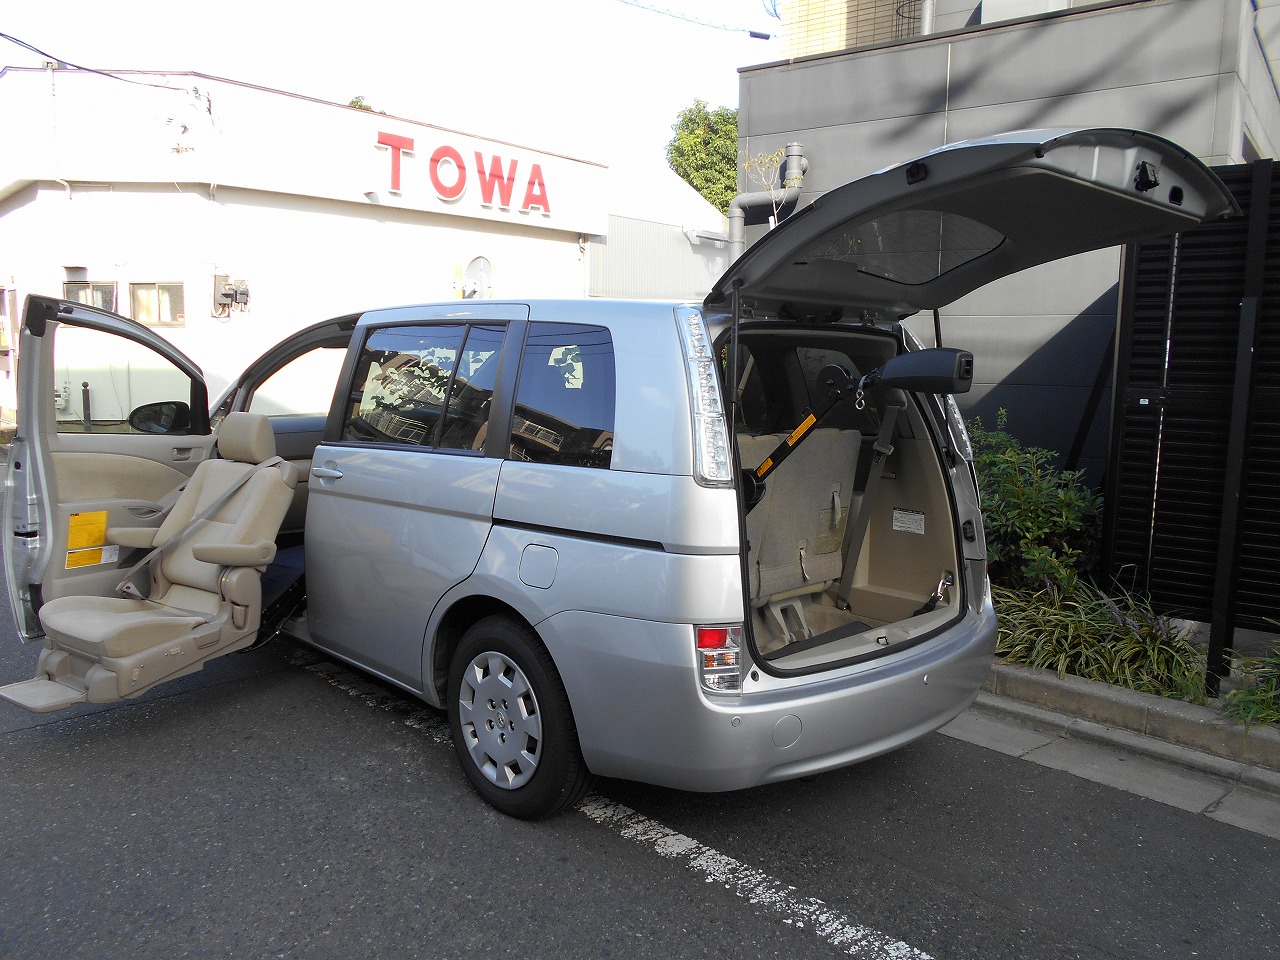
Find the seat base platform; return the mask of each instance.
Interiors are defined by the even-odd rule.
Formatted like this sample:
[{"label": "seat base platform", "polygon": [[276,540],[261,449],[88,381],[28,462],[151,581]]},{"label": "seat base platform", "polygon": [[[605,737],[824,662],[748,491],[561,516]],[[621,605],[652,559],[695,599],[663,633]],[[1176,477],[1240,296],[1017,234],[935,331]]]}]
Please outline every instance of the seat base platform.
[{"label": "seat base platform", "polygon": [[52,712],[86,700],[86,691],[46,678],[37,678],[0,687],[0,698],[33,712],[39,713]]}]

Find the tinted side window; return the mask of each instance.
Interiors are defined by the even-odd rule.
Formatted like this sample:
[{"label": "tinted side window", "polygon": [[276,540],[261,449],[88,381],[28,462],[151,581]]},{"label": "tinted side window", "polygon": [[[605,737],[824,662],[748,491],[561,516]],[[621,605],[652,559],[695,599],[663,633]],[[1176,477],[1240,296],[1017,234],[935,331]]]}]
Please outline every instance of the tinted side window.
[{"label": "tinted side window", "polygon": [[532,462],[602,468],[610,465],[613,442],[615,402],[615,371],[613,346],[606,328],[574,324],[532,323],[524,349],[517,389],[510,450],[510,458]]},{"label": "tinted side window", "polygon": [[364,345],[356,371],[343,434],[345,440],[397,443],[411,445],[432,445],[440,422],[449,383],[466,328],[458,326],[388,328],[373,331]]},{"label": "tinted side window", "polygon": [[471,326],[468,330],[463,349],[452,380],[444,425],[437,446],[445,448],[476,450],[481,449],[484,443],[504,332],[504,328]]},{"label": "tinted side window", "polygon": [[448,324],[385,328],[373,331],[363,346],[355,374],[343,432],[344,440],[472,450],[483,447],[494,383],[505,327],[499,326]]}]

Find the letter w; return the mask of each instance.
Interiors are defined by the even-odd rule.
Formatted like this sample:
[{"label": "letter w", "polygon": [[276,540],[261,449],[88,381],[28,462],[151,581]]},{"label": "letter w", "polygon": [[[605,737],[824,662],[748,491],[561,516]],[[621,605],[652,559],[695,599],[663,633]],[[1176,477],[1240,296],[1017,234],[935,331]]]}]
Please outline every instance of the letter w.
[{"label": "letter w", "polygon": [[517,160],[511,161],[504,175],[502,158],[496,155],[491,159],[487,172],[483,155],[477,151],[475,155],[477,173],[480,181],[483,206],[493,206],[495,185],[498,185],[499,207],[503,209],[510,209]]}]

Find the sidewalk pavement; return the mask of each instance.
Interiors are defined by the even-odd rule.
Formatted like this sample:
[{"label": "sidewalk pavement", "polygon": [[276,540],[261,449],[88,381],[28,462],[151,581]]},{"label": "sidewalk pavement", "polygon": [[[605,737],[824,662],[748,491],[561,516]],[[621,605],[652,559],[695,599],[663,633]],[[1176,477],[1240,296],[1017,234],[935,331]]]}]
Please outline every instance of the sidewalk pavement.
[{"label": "sidewalk pavement", "polygon": [[1280,797],[1280,729],[1270,725],[1241,726],[1213,707],[1198,706],[1071,676],[1061,678],[1053,671],[997,664],[973,708],[977,711],[1071,739],[1093,742],[1205,774]]}]

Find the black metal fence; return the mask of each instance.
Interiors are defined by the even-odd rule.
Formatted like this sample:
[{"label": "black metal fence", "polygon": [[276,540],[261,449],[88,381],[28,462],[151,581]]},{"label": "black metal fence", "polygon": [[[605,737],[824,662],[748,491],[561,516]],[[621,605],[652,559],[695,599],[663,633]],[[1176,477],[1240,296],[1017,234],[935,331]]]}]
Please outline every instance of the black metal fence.
[{"label": "black metal fence", "polygon": [[1280,291],[1280,168],[1271,160],[1216,169],[1245,213],[1241,218],[1205,225],[1178,235],[1127,247],[1124,258],[1104,539],[1105,561],[1110,575],[1147,593],[1161,610],[1210,623],[1209,670],[1211,685],[1226,672],[1225,653],[1236,627],[1273,628],[1280,615]]}]

